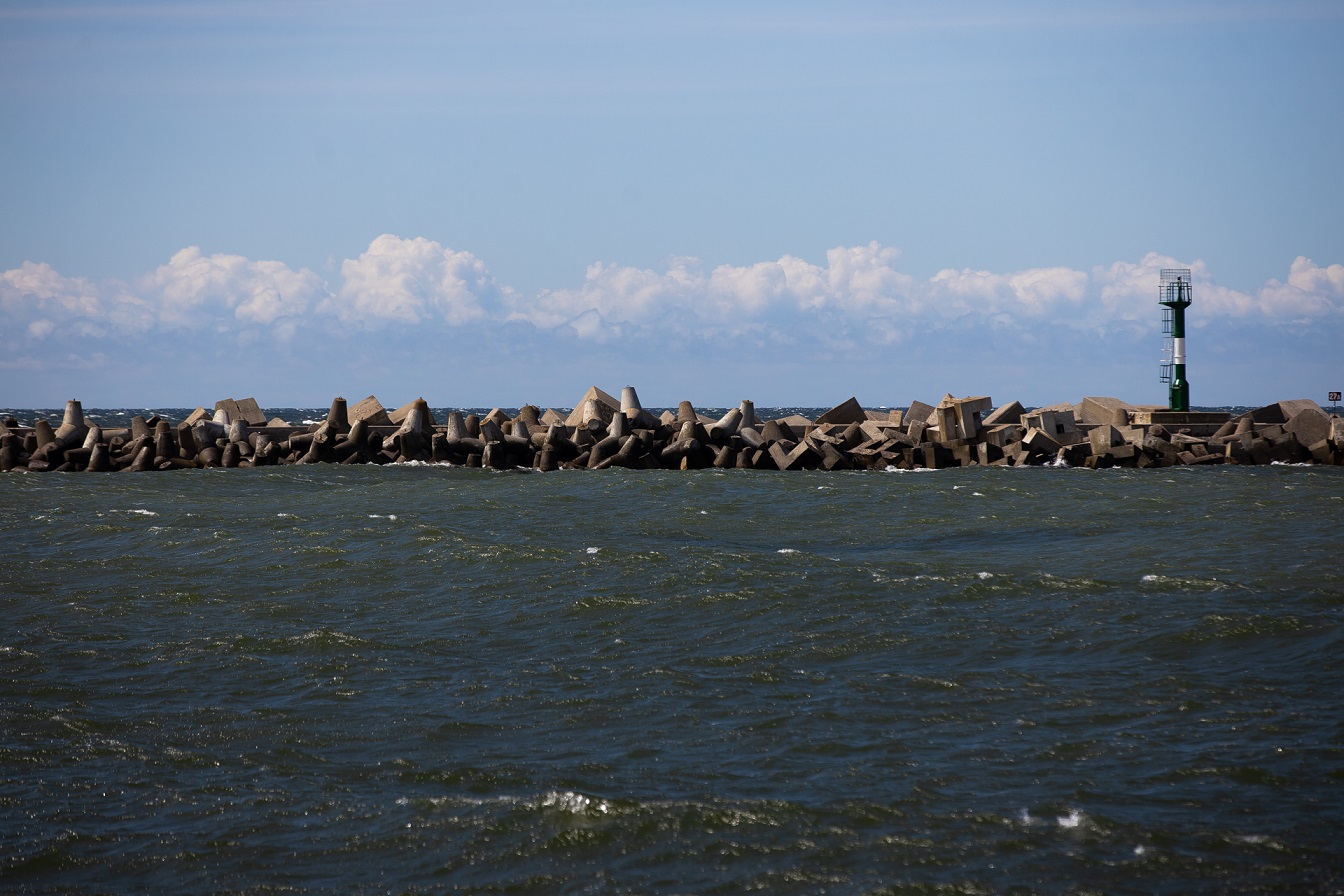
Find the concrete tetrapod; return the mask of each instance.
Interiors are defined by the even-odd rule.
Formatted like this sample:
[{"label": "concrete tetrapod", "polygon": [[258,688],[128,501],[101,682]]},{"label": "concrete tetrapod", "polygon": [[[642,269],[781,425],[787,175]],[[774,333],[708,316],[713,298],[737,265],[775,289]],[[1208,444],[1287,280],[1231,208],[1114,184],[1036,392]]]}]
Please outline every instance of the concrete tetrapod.
[{"label": "concrete tetrapod", "polygon": [[209,413],[203,405],[179,423],[138,414],[120,429],[91,425],[78,399],[68,400],[59,427],[40,419],[25,427],[12,417],[0,423],[0,470],[29,472],[173,469],[331,463],[380,464],[415,460],[497,469],[631,468],[795,470],[838,470],[1053,463],[1087,467],[1291,463],[1340,464],[1344,459],[1344,422],[1308,399],[1279,402],[1236,417],[1206,412],[1177,413],[1109,398],[1088,398],[1029,411],[1013,401],[989,413],[990,399],[943,397],[936,406],[913,401],[907,411],[866,411],[850,398],[812,420],[796,414],[760,423],[749,400],[714,419],[701,416],[687,400],[657,418],[641,406],[633,387],[625,388],[619,403],[594,387],[569,418],[525,404],[512,418],[497,407],[483,418],[453,410],[440,426],[422,397],[388,415],[373,395],[349,410],[336,398],[322,423],[297,426],[266,418],[254,399],[219,401]]}]

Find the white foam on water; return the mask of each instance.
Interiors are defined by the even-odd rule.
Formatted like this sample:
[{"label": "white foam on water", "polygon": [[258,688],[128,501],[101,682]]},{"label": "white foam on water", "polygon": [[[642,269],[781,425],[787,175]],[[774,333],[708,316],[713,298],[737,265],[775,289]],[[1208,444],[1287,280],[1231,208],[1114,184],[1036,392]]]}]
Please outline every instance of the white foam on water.
[{"label": "white foam on water", "polygon": [[585,795],[569,791],[556,792],[552,791],[544,794],[539,805],[544,808],[552,808],[575,814],[595,813],[606,814],[610,812],[611,806],[604,800],[591,798]]},{"label": "white foam on water", "polygon": [[109,511],[115,513],[126,513],[150,516],[158,516],[157,512],[144,509],[131,509],[129,510],[115,510]]},{"label": "white foam on water", "polygon": [[587,547],[585,552],[588,554],[597,554],[601,548],[595,547],[590,547]]},{"label": "white foam on water", "polygon": [[385,515],[375,514],[369,514],[368,517],[372,519],[387,519],[390,521],[396,521],[398,518],[396,514],[389,514]]},{"label": "white foam on water", "polygon": [[981,571],[977,573],[977,577],[982,580],[993,578],[993,574],[989,572],[985,571]]},{"label": "white foam on water", "polygon": [[972,492],[972,496],[977,496],[984,497],[983,493],[976,491],[977,492]]},{"label": "white foam on water", "polygon": [[1070,811],[1068,815],[1057,817],[1056,821],[1061,828],[1068,829],[1078,828],[1082,824],[1086,817],[1084,813],[1075,809]]},{"label": "white foam on water", "polygon": [[1147,574],[1141,577],[1141,582],[1155,582],[1162,581],[1164,577],[1154,574]]},{"label": "white foam on water", "polygon": [[782,554],[788,554],[799,553],[798,549],[786,548],[782,548],[777,551],[777,553]]}]

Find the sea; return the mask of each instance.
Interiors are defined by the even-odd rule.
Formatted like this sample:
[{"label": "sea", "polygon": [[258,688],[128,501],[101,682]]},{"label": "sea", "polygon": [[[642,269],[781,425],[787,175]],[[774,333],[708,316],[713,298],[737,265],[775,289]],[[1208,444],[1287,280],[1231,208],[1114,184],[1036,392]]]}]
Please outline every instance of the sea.
[{"label": "sea", "polygon": [[383,894],[1330,894],[1344,891],[1344,468],[1277,465],[1104,470],[982,467],[923,472],[499,471],[407,464],[99,474],[0,474],[0,893]]}]

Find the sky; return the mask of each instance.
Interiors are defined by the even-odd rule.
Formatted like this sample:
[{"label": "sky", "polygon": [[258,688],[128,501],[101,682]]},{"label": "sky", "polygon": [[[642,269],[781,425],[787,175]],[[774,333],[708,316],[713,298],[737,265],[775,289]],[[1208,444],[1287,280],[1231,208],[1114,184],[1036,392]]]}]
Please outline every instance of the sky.
[{"label": "sky", "polygon": [[790,2],[287,2],[283,0],[0,3],[0,406],[178,407],[253,396],[265,407],[309,407],[374,394],[389,408],[423,396],[435,407],[572,406],[592,384],[614,394],[633,384],[645,406],[835,405],[852,396],[870,408],[972,395],[1039,406],[1095,394],[1163,405],[1159,271],[1189,267],[1195,288],[1186,328],[1193,405],[1257,405],[1344,389],[1344,4],[1306,0],[1022,3]]}]

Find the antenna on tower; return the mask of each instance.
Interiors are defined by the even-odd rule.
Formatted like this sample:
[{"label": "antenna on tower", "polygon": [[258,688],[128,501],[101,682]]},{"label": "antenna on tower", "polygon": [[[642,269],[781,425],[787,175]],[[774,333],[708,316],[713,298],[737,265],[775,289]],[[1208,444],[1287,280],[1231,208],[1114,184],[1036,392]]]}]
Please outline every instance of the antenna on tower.
[{"label": "antenna on tower", "polygon": [[1169,384],[1169,410],[1185,412],[1189,410],[1189,385],[1186,375],[1185,330],[1184,312],[1191,303],[1191,271],[1187,269],[1162,269],[1160,273],[1159,304],[1163,306],[1164,358],[1161,369],[1161,382]]}]

